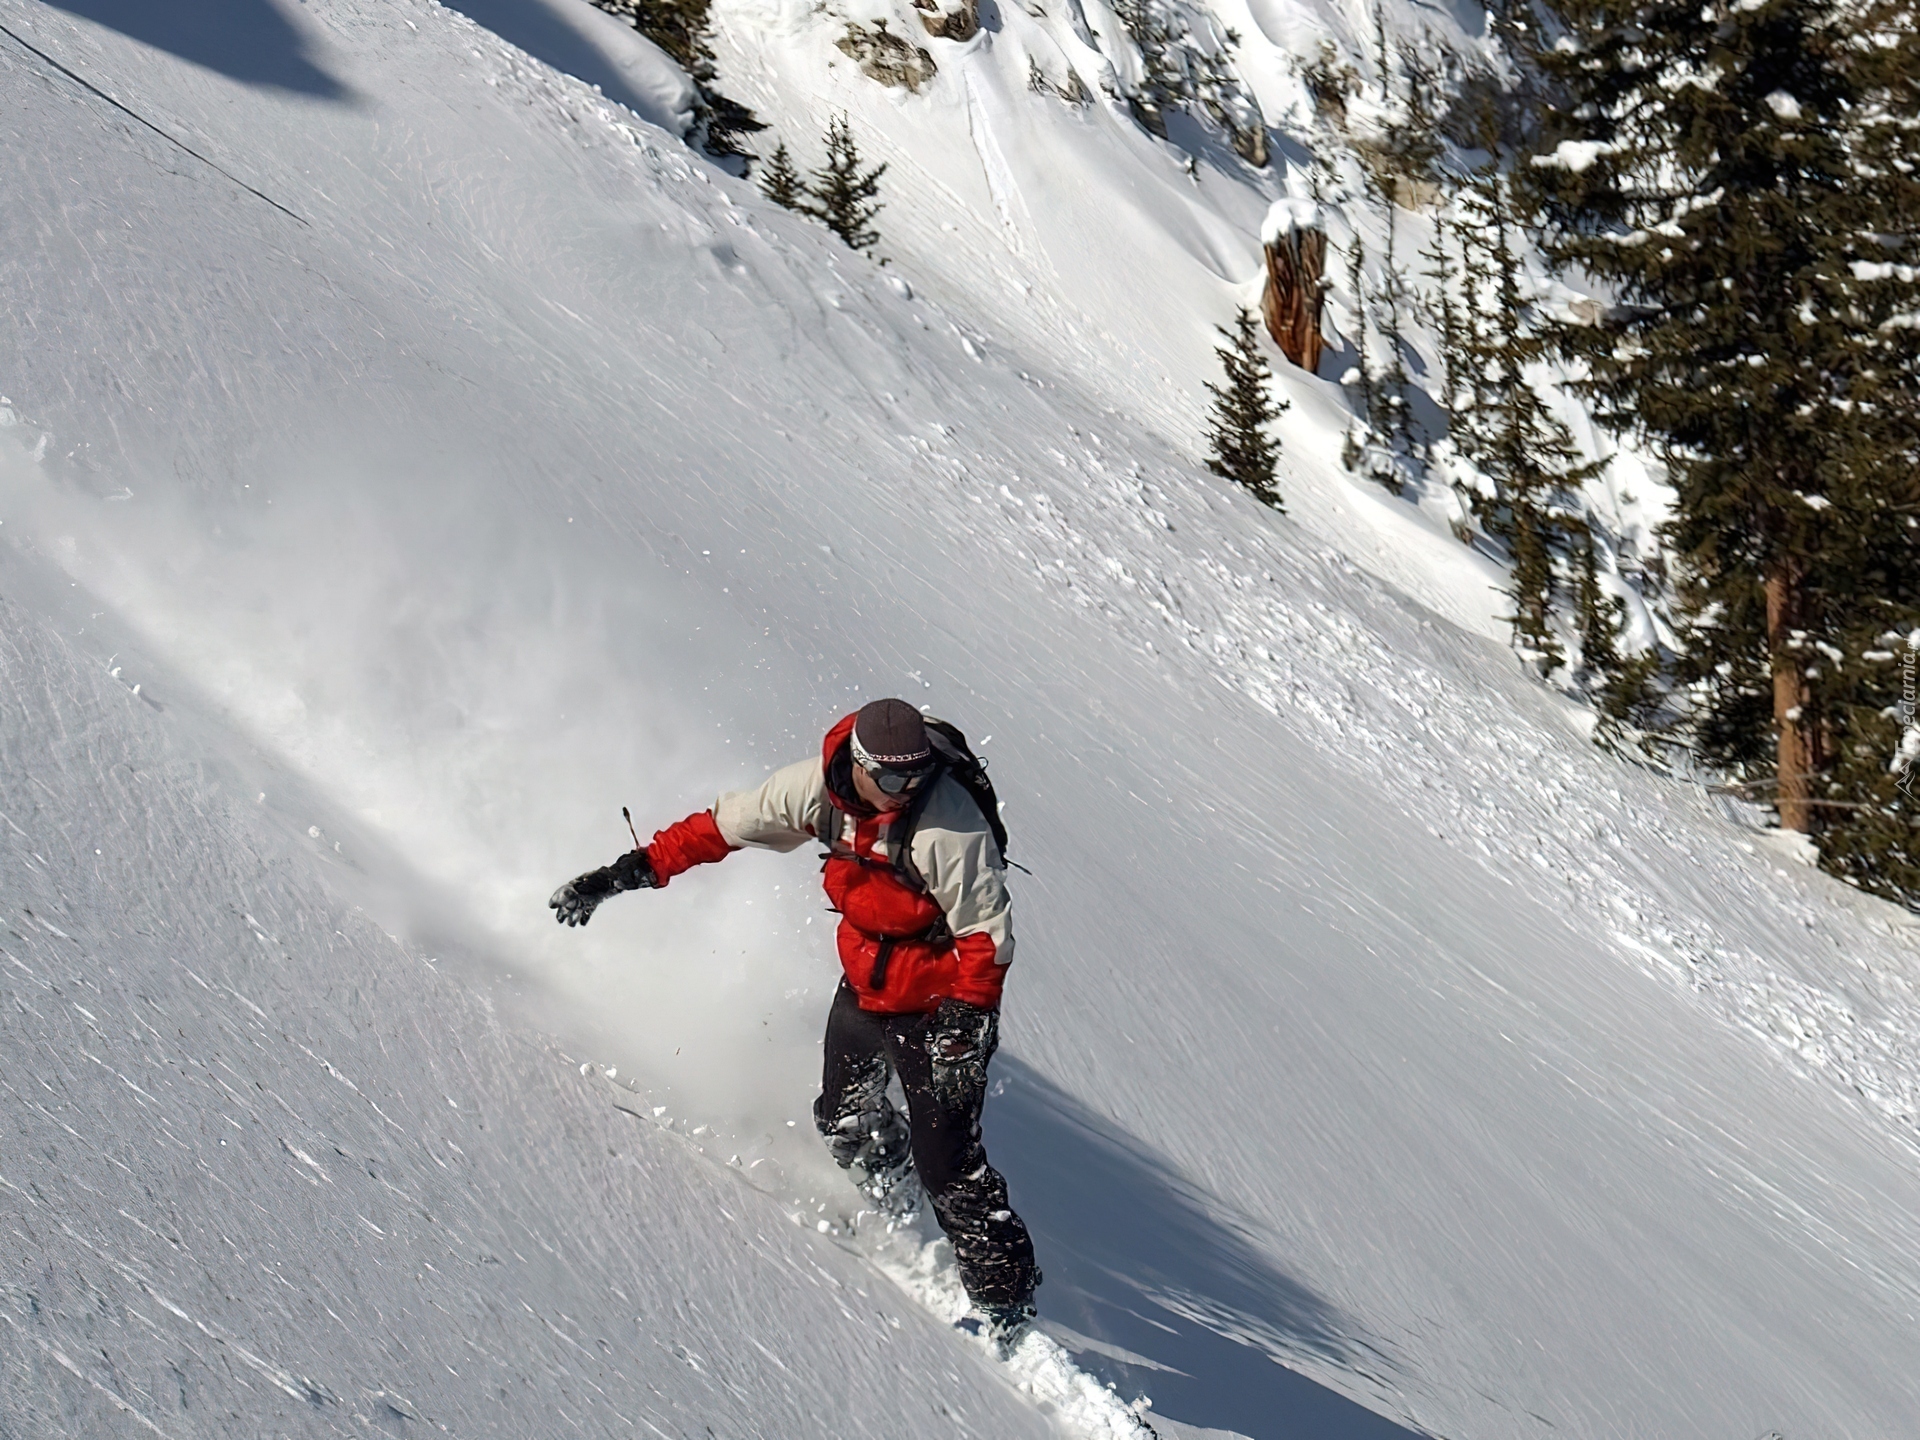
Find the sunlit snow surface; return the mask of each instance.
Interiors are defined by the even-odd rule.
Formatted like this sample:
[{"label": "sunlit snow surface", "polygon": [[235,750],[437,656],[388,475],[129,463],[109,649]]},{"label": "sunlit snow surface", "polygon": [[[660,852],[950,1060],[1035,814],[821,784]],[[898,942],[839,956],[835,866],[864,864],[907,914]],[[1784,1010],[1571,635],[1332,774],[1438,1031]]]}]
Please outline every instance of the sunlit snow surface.
[{"label": "sunlit snow surface", "polygon": [[[922,1251],[866,1248],[806,1119],[833,962],[811,861],[749,854],[559,932],[542,903],[557,880],[619,852],[621,803],[655,826],[814,748],[827,721],[879,692],[926,702],[979,739],[1009,806],[1022,939],[987,1138],[1040,1247],[1046,1341],[1177,1427],[1256,1436],[1902,1435],[1917,1414],[1919,1019],[1910,931],[1767,846],[1739,813],[1594,753],[1575,711],[1524,679],[1496,641],[1492,571],[1338,469],[1337,396],[1296,376],[1278,520],[1201,472],[1186,447],[1214,311],[1187,319],[1169,296],[1248,293],[1271,179],[1185,214],[1163,202],[1178,164],[1105,114],[1079,119],[1007,79],[1012,42],[941,48],[941,88],[913,101],[822,63],[817,105],[899,113],[885,271],[464,17],[412,0],[228,1],[231,45],[162,44],[112,0],[0,0],[0,22],[159,127],[156,135],[1,35],[0,334],[0,879],[6,1267],[0,1298],[0,1416],[23,1435],[311,1433],[1041,1436],[1072,1404],[946,1327],[955,1296]],[[1087,276],[1034,279],[1032,324],[982,298],[999,259],[1096,232],[1124,193],[1130,208]],[[999,126],[970,190],[929,201],[962,127]],[[1030,191],[1036,153],[1080,185]],[[583,1064],[638,1087],[638,1119]],[[795,82],[769,60],[768,114]]]}]

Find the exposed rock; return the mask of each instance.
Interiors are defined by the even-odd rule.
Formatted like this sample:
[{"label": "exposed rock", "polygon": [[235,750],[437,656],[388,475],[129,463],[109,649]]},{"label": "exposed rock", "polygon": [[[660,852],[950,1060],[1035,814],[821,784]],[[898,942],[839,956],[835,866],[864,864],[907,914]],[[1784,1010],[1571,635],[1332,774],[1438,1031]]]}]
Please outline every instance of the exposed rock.
[{"label": "exposed rock", "polygon": [[961,0],[956,7],[943,9],[939,0],[912,0],[928,35],[961,42],[970,39],[979,31],[977,0]]},{"label": "exposed rock", "polygon": [[1438,182],[1420,178],[1400,176],[1394,179],[1390,190],[1392,202],[1404,209],[1413,210],[1428,209],[1437,205],[1445,196],[1444,188]]},{"label": "exposed rock", "polygon": [[1257,168],[1265,168],[1271,158],[1264,124],[1256,107],[1254,111],[1255,123],[1248,125],[1228,120],[1227,127],[1233,149],[1243,160]]},{"label": "exposed rock", "polygon": [[872,29],[850,23],[846,34],[836,42],[837,48],[857,62],[862,73],[883,84],[918,92],[934,77],[937,68],[929,52],[888,31],[886,20],[876,20]]},{"label": "exposed rock", "polygon": [[1569,302],[1567,309],[1573,321],[1581,326],[1596,327],[1608,316],[1608,308],[1602,301],[1589,297],[1579,297]]},{"label": "exposed rock", "polygon": [[1133,119],[1145,130],[1159,139],[1166,140],[1168,135],[1164,114],[1158,105],[1149,100],[1129,95],[1126,102]]},{"label": "exposed rock", "polygon": [[1343,62],[1336,46],[1329,40],[1322,40],[1318,58],[1300,66],[1300,76],[1313,100],[1316,113],[1342,129],[1346,129],[1348,117],[1347,101],[1360,89],[1359,78],[1352,65]]},{"label": "exposed rock", "polygon": [[1352,143],[1353,151],[1388,201],[1402,209],[1413,211],[1433,208],[1445,197],[1445,189],[1439,182],[1422,173],[1419,165],[1411,163],[1403,147],[1390,145],[1375,137],[1355,136]]}]

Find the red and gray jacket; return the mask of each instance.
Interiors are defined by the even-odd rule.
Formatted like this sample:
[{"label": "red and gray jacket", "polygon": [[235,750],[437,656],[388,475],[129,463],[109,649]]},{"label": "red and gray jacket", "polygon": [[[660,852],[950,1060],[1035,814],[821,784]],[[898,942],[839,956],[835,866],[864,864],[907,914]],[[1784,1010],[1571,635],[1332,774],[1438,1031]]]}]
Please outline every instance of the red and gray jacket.
[{"label": "red and gray jacket", "polygon": [[660,885],[697,864],[715,862],[744,847],[791,851],[814,839],[828,845],[822,880],[832,908],[842,915],[836,939],[842,967],[862,1009],[884,1013],[925,1013],[948,997],[985,1007],[997,1007],[1014,948],[1004,858],[976,801],[959,782],[942,772],[917,812],[903,857],[895,828],[905,824],[905,812],[880,814],[858,798],[853,786],[850,738],[855,716],[847,715],[825,735],[821,757],[784,767],[755,790],[723,793],[714,805],[656,833],[646,853]]}]

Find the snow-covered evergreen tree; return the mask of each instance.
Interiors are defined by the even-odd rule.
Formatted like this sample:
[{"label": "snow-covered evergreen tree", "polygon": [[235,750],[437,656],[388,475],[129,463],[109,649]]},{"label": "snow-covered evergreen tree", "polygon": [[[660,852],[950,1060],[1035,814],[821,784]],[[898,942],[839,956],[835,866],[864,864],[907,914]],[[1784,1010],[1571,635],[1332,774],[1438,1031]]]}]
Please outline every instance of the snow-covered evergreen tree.
[{"label": "snow-covered evergreen tree", "polygon": [[1350,320],[1353,363],[1342,377],[1342,384],[1352,393],[1355,416],[1343,440],[1342,462],[1349,471],[1356,471],[1369,462],[1375,421],[1378,413],[1369,345],[1370,315],[1369,290],[1366,272],[1366,248],[1364,238],[1355,230],[1348,249],[1347,288],[1350,301]]},{"label": "snow-covered evergreen tree", "polygon": [[879,242],[879,235],[872,225],[883,205],[878,199],[878,181],[888,167],[884,163],[865,171],[845,113],[831,120],[825,139],[826,159],[823,167],[815,171],[808,210],[854,250],[869,251]]},{"label": "snow-covered evergreen tree", "polygon": [[783,141],[778,143],[771,157],[763,164],[758,182],[763,194],[776,203],[790,210],[805,211],[807,203],[807,190],[803,179],[793,163],[786,145]]},{"label": "snow-covered evergreen tree", "polygon": [[1272,508],[1285,514],[1283,502],[1273,483],[1279,445],[1265,428],[1290,406],[1284,399],[1276,399],[1269,390],[1271,372],[1260,346],[1257,322],[1252,312],[1243,306],[1237,313],[1233,330],[1215,327],[1227,343],[1214,351],[1223,366],[1225,385],[1204,382],[1214,401],[1207,428],[1210,453],[1207,464],[1211,472],[1239,483]]},{"label": "snow-covered evergreen tree", "polygon": [[711,38],[710,0],[590,0],[598,8],[622,18],[668,54],[694,80],[697,93],[696,120],[703,149],[717,157],[754,158],[741,146],[741,137],[767,129],[749,109],[721,93],[717,87],[717,66]]},{"label": "snow-covered evergreen tree", "polygon": [[1459,294],[1460,272],[1454,249],[1460,238],[1460,230],[1445,206],[1435,212],[1429,245],[1421,251],[1421,258],[1427,262],[1426,288],[1431,297],[1426,306],[1438,346],[1440,382],[1438,399],[1448,413],[1457,405],[1461,372],[1458,353],[1464,338]]},{"label": "snow-covered evergreen tree", "polygon": [[1402,332],[1402,315],[1410,303],[1406,279],[1399,265],[1398,248],[1399,238],[1398,209],[1390,191],[1382,195],[1386,241],[1383,258],[1383,281],[1378,311],[1383,360],[1373,390],[1379,413],[1369,419],[1400,469],[1412,469],[1415,438],[1409,400],[1410,380],[1405,361],[1405,344]]},{"label": "snow-covered evergreen tree", "polygon": [[1601,583],[1597,542],[1589,522],[1574,537],[1574,622],[1580,650],[1580,669],[1592,680],[1603,682],[1620,668],[1618,645],[1626,605],[1620,598],[1608,595]]},{"label": "snow-covered evergreen tree", "polygon": [[1555,260],[1593,275],[1618,301],[1594,327],[1561,326],[1556,348],[1588,370],[1582,388],[1607,424],[1650,437],[1667,463],[1678,505],[1668,536],[1681,572],[1682,646],[1675,673],[1692,700],[1688,736],[1707,759],[1773,791],[1783,827],[1823,835],[1825,863],[1862,884],[1920,901],[1920,870],[1913,861],[1913,802],[1893,783],[1895,667],[1886,637],[1920,622],[1920,467],[1916,462],[1916,232],[1920,230],[1920,71],[1913,0],[1740,0],[1702,5],[1632,0],[1557,0],[1566,37],[1541,60],[1566,95],[1533,165]]},{"label": "snow-covered evergreen tree", "polygon": [[1502,543],[1512,563],[1510,591],[1514,645],[1547,675],[1564,662],[1564,649],[1552,622],[1562,586],[1561,573],[1587,529],[1580,489],[1601,467],[1583,457],[1564,423],[1548,409],[1530,373],[1545,356],[1546,343],[1522,287],[1518,229],[1507,177],[1494,165],[1480,172],[1461,199],[1465,218],[1455,233],[1467,238],[1467,318],[1458,326],[1454,361],[1463,374],[1450,433],[1456,453],[1486,482],[1469,500],[1482,529]]},{"label": "snow-covered evergreen tree", "polygon": [[1154,135],[1166,138],[1165,113],[1197,107],[1224,130],[1236,152],[1251,164],[1264,167],[1269,159],[1265,119],[1253,94],[1238,78],[1231,60],[1241,38],[1204,7],[1185,4],[1182,0],[1116,0],[1115,12],[1141,56],[1141,78],[1127,98],[1137,120]]}]

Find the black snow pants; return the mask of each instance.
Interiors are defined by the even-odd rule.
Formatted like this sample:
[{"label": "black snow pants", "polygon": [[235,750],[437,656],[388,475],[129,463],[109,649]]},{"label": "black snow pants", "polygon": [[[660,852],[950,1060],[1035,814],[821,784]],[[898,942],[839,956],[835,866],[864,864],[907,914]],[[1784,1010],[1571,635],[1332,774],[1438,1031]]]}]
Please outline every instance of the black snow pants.
[{"label": "black snow pants", "polygon": [[987,1064],[997,1044],[997,1015],[971,1057],[957,1064],[935,1063],[933,1014],[886,1015],[861,1010],[851,987],[843,980],[831,1007],[826,1028],[823,1091],[813,1108],[817,1127],[831,1141],[849,1116],[871,1116],[873,1128],[884,1130],[894,1111],[886,1093],[890,1075],[898,1073],[907,1102],[913,1161],[936,1218],[953,1247],[961,1280],[975,1305],[1030,1304],[1038,1279],[1032,1242],[1024,1222],[1010,1208],[1005,1180],[988,1162],[981,1137],[980,1118],[986,1094]]}]

